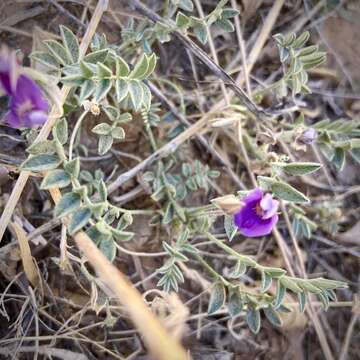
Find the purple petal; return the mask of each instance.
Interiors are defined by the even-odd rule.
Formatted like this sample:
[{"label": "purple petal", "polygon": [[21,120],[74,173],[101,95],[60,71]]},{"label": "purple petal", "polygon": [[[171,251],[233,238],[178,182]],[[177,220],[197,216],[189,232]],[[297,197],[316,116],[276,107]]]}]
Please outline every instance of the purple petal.
[{"label": "purple petal", "polygon": [[29,127],[36,127],[40,125],[41,125],[47,121],[48,117],[47,113],[44,112],[39,110],[35,110],[37,111],[32,111],[28,113],[27,118],[26,125]]},{"label": "purple petal", "polygon": [[271,217],[276,213],[278,209],[279,203],[276,199],[275,201],[270,194],[266,194],[260,202],[260,206],[264,213],[262,216],[263,219],[267,219]]},{"label": "purple petal", "polygon": [[247,204],[240,211],[234,215],[234,220],[235,224],[240,230],[244,228],[252,228],[257,221],[259,217],[256,213],[256,208],[251,205]]},{"label": "purple petal", "polygon": [[22,125],[20,120],[16,114],[12,111],[9,111],[5,116],[4,118],[7,125],[8,124],[10,127],[15,128],[20,128]]},{"label": "purple petal", "polygon": [[259,188],[256,188],[252,191],[246,196],[242,199],[241,199],[245,204],[249,204],[260,201],[262,199],[263,195],[263,191]]},{"label": "purple petal", "polygon": [[257,218],[252,227],[246,228],[242,228],[240,229],[240,233],[245,236],[252,237],[257,237],[264,236],[270,234],[273,228],[276,224],[278,220],[278,216],[276,213],[274,216],[268,219],[262,220],[264,219]]},{"label": "purple petal", "polygon": [[41,88],[31,79],[25,75],[21,75],[18,80],[16,88],[15,101],[21,103],[28,99],[29,99],[37,110],[41,110],[47,112],[49,107],[47,100],[44,97]]}]

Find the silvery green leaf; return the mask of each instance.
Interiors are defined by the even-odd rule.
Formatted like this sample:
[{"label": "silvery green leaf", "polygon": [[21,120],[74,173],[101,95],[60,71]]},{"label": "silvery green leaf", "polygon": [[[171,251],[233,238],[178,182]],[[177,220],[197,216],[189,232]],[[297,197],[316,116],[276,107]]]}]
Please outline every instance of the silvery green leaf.
[{"label": "silvery green leaf", "polygon": [[280,61],[283,63],[289,58],[290,54],[290,53],[289,49],[284,47],[280,47],[279,51]]},{"label": "silvery green leaf", "polygon": [[257,179],[258,182],[260,187],[264,190],[269,190],[271,189],[271,185],[276,181],[272,178],[263,176],[258,176]]},{"label": "silvery green leaf", "polygon": [[101,123],[97,125],[92,129],[93,134],[94,133],[100,135],[107,135],[111,133],[112,128],[109,124],[105,123]]},{"label": "silvery green leaf", "polygon": [[59,63],[63,65],[67,65],[71,64],[71,60],[64,46],[54,40],[46,40],[43,42],[50,52]]},{"label": "silvery green leaf", "polygon": [[146,75],[148,68],[148,60],[146,55],[144,53],[140,58],[135,65],[133,70],[130,72],[129,77],[133,79],[142,79],[144,75]]},{"label": "silvery green leaf", "polygon": [[181,29],[186,29],[188,28],[190,24],[190,20],[187,16],[180,12],[178,12],[176,18],[176,25]]},{"label": "silvery green leaf", "polygon": [[295,95],[301,92],[302,84],[302,83],[299,78],[300,77],[296,74],[295,74],[291,76],[291,84],[293,95]]},{"label": "silvery green leaf", "polygon": [[261,274],[261,287],[260,291],[264,293],[270,288],[272,281],[272,277],[266,272],[262,271]]},{"label": "silvery green leaf", "polygon": [[219,19],[214,23],[226,32],[233,32],[235,29],[233,24],[230,20],[223,18]]},{"label": "silvery green leaf", "polygon": [[300,203],[305,202],[309,202],[309,200],[305,195],[288,184],[283,182],[278,181],[274,181],[271,185],[271,189],[274,194],[275,195],[281,199],[284,200],[291,202]]},{"label": "silvery green leaf", "polygon": [[55,145],[53,141],[51,140],[45,140],[43,141],[37,142],[30,145],[26,150],[29,154],[33,155],[44,154],[54,154],[56,151]]},{"label": "silvery green leaf", "polygon": [[106,34],[104,34],[104,33],[100,35],[97,33],[95,33],[92,39],[90,46],[92,50],[98,50],[103,48],[107,45]]},{"label": "silvery green leaf", "polygon": [[79,186],[73,187],[73,192],[77,194],[82,198],[85,198],[88,194],[88,187],[84,185]]},{"label": "silvery green leaf", "polygon": [[193,11],[193,4],[191,0],[179,0],[178,3],[178,7],[186,11],[190,11],[189,12]]},{"label": "silvery green leaf", "polygon": [[124,242],[130,241],[133,238],[134,234],[133,232],[129,232],[116,229],[112,228],[111,231],[113,236],[117,241]]},{"label": "silvery green leaf", "polygon": [[302,314],[304,312],[306,303],[306,296],[305,292],[301,292],[297,294],[298,298],[299,306],[299,310]]},{"label": "silvery green leaf", "polygon": [[356,148],[351,150],[351,154],[355,161],[359,164],[360,164],[360,148]]},{"label": "silvery green leaf", "polygon": [[275,41],[278,45],[283,46],[284,44],[285,38],[283,34],[279,33],[276,34],[272,36]]},{"label": "silvery green leaf", "polygon": [[238,260],[234,268],[230,274],[229,275],[230,278],[238,278],[245,274],[245,273],[247,269],[247,264],[244,262],[240,260]]},{"label": "silvery green leaf", "polygon": [[339,171],[343,170],[345,163],[345,151],[341,148],[336,148],[334,154],[334,158],[333,156],[332,161],[336,167]]},{"label": "silvery green leaf", "polygon": [[307,281],[319,288],[322,289],[326,290],[331,289],[331,290],[339,288],[347,288],[348,286],[345,282],[334,280],[327,279],[321,278],[315,278],[317,279],[312,279]]},{"label": "silvery green leaf", "polygon": [[94,98],[98,102],[104,98],[110,90],[112,85],[112,84],[111,80],[107,79],[102,79],[104,80],[100,80],[96,87]]},{"label": "silvery green leaf", "polygon": [[220,171],[216,170],[209,170],[207,173],[207,175],[211,178],[218,178],[220,175],[221,174]]},{"label": "silvery green leaf", "polygon": [[50,69],[54,70],[58,70],[59,68],[59,63],[57,59],[51,54],[46,52],[36,51],[31,54],[30,57],[32,59],[36,62],[40,63],[40,64],[44,65]]},{"label": "silvery green leaf", "polygon": [[106,235],[111,235],[112,237],[112,233],[111,231],[112,227],[107,224],[106,223],[103,219],[99,219],[101,220],[97,222],[95,226],[96,226],[97,230]]},{"label": "silvery green leaf", "polygon": [[120,114],[120,112],[116,107],[108,105],[109,106],[104,106],[103,109],[108,117],[111,121],[115,121],[119,118]]},{"label": "silvery green leaf", "polygon": [[333,157],[334,159],[335,152],[334,148],[328,144],[322,143],[320,143],[319,146],[321,152],[328,161],[332,161]]},{"label": "silvery green leaf", "polygon": [[132,120],[132,115],[129,113],[124,113],[120,115],[116,122],[119,123],[126,123]]},{"label": "silvery green leaf", "polygon": [[176,202],[173,203],[174,210],[175,212],[182,222],[186,222],[186,218],[184,209]]},{"label": "silvery green leaf", "polygon": [[277,309],[280,307],[284,299],[286,293],[286,289],[284,285],[279,281],[278,280],[276,293],[273,305],[274,308]]},{"label": "silvery green leaf", "polygon": [[170,30],[169,26],[167,26],[161,23],[157,22],[155,25],[154,30],[158,40],[162,43],[164,43],[170,41],[171,38],[169,34],[171,30]]},{"label": "silvery green leaf", "polygon": [[102,240],[99,245],[99,248],[100,250],[109,261],[111,262],[115,259],[116,253],[116,245],[114,241],[110,238],[109,240]]},{"label": "silvery green leaf", "polygon": [[296,34],[295,33],[291,33],[287,35],[284,40],[283,45],[285,47],[291,47],[296,38]]},{"label": "silvery green leaf", "polygon": [[226,215],[224,217],[224,226],[226,234],[230,242],[232,240],[236,234],[237,230],[237,228],[234,222],[234,220],[232,216]]},{"label": "silvery green leaf", "polygon": [[193,28],[194,33],[197,38],[202,44],[206,44],[208,39],[207,28],[206,24],[203,22],[196,19],[192,18]]},{"label": "silvery green leaf", "polygon": [[214,313],[220,309],[224,304],[225,303],[226,295],[225,288],[222,282],[216,282],[212,288],[208,307],[208,314],[210,315]]},{"label": "silvery green leaf", "polygon": [[106,79],[111,77],[112,76],[112,72],[110,68],[109,68],[105,65],[99,62],[97,64],[97,74],[100,79]]},{"label": "silvery green leaf", "polygon": [[64,169],[70,176],[74,178],[78,178],[80,171],[80,159],[81,158],[77,157],[73,159],[64,164]]},{"label": "silvery green leaf", "polygon": [[86,225],[91,217],[91,212],[89,208],[85,207],[78,210],[71,215],[70,221],[68,227],[69,233],[72,234],[76,233],[78,231]]},{"label": "silvery green leaf", "polygon": [[125,77],[129,75],[130,71],[130,69],[128,65],[125,61],[125,60],[118,56],[116,59],[116,76],[117,78],[121,77]]},{"label": "silvery green leaf", "polygon": [[307,55],[303,56],[303,54],[300,58],[300,59],[303,64],[303,68],[305,69],[309,69],[317,66],[326,61],[326,53],[324,52],[317,52]]},{"label": "silvery green leaf", "polygon": [[295,293],[303,292],[302,291],[302,289],[298,286],[296,282],[290,278],[286,276],[284,276],[280,278],[279,281],[285,288],[290,290]]},{"label": "silvery green leaf", "polygon": [[185,183],[188,188],[193,191],[195,191],[199,188],[197,188],[197,184],[195,178],[193,177],[191,177],[187,179]]},{"label": "silvery green leaf", "polygon": [[151,104],[152,95],[150,89],[149,90],[148,86],[141,82],[142,83],[140,83],[143,89],[143,107],[148,111],[149,111]]},{"label": "silvery green leaf", "polygon": [[109,151],[113,143],[113,137],[110,135],[100,135],[98,145],[98,151],[100,155],[103,155]]},{"label": "silvery green leaf", "polygon": [[234,317],[241,313],[241,312],[243,309],[243,303],[240,294],[238,290],[233,290],[231,291],[230,292],[229,297],[227,305],[229,313],[231,317]]},{"label": "silvery green leaf", "polygon": [[85,78],[80,73],[78,74],[68,75],[61,78],[61,82],[65,85],[74,86],[80,86],[85,82]]},{"label": "silvery green leaf", "polygon": [[192,169],[191,164],[187,163],[183,163],[182,166],[182,173],[185,177],[189,177],[192,173]]},{"label": "silvery green leaf", "polygon": [[328,290],[324,290],[324,291],[327,295],[329,299],[335,302],[337,301],[337,297],[335,291],[331,289],[326,289]]},{"label": "silvery green leaf", "polygon": [[107,188],[103,180],[100,180],[99,185],[99,192],[100,198],[103,202],[107,201]]},{"label": "silvery green leaf", "polygon": [[164,225],[168,224],[173,220],[174,214],[174,209],[173,204],[169,201],[165,209],[165,210],[162,222],[163,222]]},{"label": "silvery green leaf", "polygon": [[62,196],[60,200],[56,205],[54,211],[55,216],[58,217],[63,217],[76,210],[80,207],[81,201],[80,195],[73,192],[69,192]]},{"label": "silvery green leaf", "polygon": [[22,165],[21,166],[22,170],[33,171],[45,171],[52,170],[58,167],[61,163],[62,162],[57,155],[51,154],[40,154],[38,155],[30,155],[28,159],[24,161]]},{"label": "silvery green leaf", "polygon": [[292,73],[298,73],[300,72],[302,68],[302,64],[298,57],[294,57],[296,58],[292,58],[291,61],[289,71]]},{"label": "silvery green leaf", "polygon": [[93,65],[84,61],[80,61],[79,67],[82,74],[84,78],[91,79],[93,77],[94,73],[93,68],[89,65]]},{"label": "silvery green leaf", "polygon": [[240,12],[238,10],[230,8],[226,8],[222,10],[221,17],[224,18],[232,18],[240,14]]},{"label": "silvery green leaf", "polygon": [[317,295],[319,299],[323,305],[325,311],[327,311],[329,306],[329,299],[326,292],[321,292],[317,294]]},{"label": "silvery green leaf", "polygon": [[300,58],[301,56],[305,56],[313,54],[318,51],[318,46],[316,45],[313,45],[306,47],[300,50],[299,53]]},{"label": "silvery green leaf", "polygon": [[276,91],[279,98],[282,98],[287,96],[288,92],[288,88],[285,80],[281,79],[278,86],[276,87]]},{"label": "silvery green leaf", "polygon": [[40,186],[40,188],[46,190],[55,187],[62,188],[68,186],[71,182],[70,176],[62,170],[53,170],[49,172],[48,173],[43,180]]},{"label": "silvery green leaf", "polygon": [[252,307],[250,307],[247,312],[246,316],[246,320],[249,327],[251,331],[255,334],[256,334],[259,332],[261,324],[260,311]]},{"label": "silvery green leaf", "polygon": [[90,63],[97,64],[98,62],[103,63],[105,60],[108,54],[108,49],[102,49],[104,50],[99,50],[91,53],[87,55],[83,58],[83,61]]},{"label": "silvery green leaf", "polygon": [[116,93],[117,102],[120,103],[127,95],[129,91],[129,89],[128,82],[122,79],[117,79],[115,83]]},{"label": "silvery green leaf", "polygon": [[286,273],[286,271],[280,268],[270,267],[264,267],[263,265],[262,270],[264,271],[268,274],[273,278],[277,278],[280,277]]},{"label": "silvery green leaf", "polygon": [[86,232],[87,235],[91,238],[94,243],[98,245],[102,241],[109,241],[111,238],[111,233],[109,234],[104,234],[99,231],[96,226],[91,226]]},{"label": "silvery green leaf", "polygon": [[90,206],[90,211],[91,209],[92,214],[96,219],[100,219],[103,215],[107,208],[107,203],[103,202],[99,203],[97,203]]},{"label": "silvery green leaf", "polygon": [[130,212],[126,212],[125,214],[124,212],[122,216],[121,216],[117,225],[117,230],[123,230],[127,227],[133,223],[133,217]]},{"label": "silvery green leaf", "polygon": [[276,326],[281,326],[282,324],[282,323],[281,319],[276,311],[270,306],[268,307],[263,309],[266,317],[271,323],[272,324]]},{"label": "silvery green leaf", "polygon": [[68,127],[67,120],[64,118],[58,119],[53,129],[53,135],[62,145],[66,144],[66,143],[68,139]]},{"label": "silvery green leaf", "polygon": [[309,174],[314,172],[320,169],[322,165],[318,163],[308,162],[297,162],[295,163],[285,164],[281,166],[284,171],[288,174],[290,175],[299,176]]},{"label": "silvery green leaf", "polygon": [[147,56],[148,64],[148,68],[146,73],[143,78],[147,78],[148,77],[152,74],[155,69],[157,61],[157,58],[155,53],[152,53],[150,56],[146,55]]},{"label": "silvery green leaf", "polygon": [[85,181],[88,182],[92,182],[94,180],[92,175],[89,171],[85,170],[82,170],[80,174],[80,178]]},{"label": "silvery green leaf", "polygon": [[113,138],[119,140],[123,140],[125,137],[125,132],[123,128],[121,127],[116,127],[112,129],[111,134]]},{"label": "silvery green leaf", "polygon": [[96,88],[96,84],[94,81],[90,80],[86,80],[81,86],[79,97],[80,103],[81,103],[88,98],[94,93]]},{"label": "silvery green leaf", "polygon": [[129,89],[130,97],[135,111],[138,111],[140,109],[143,102],[143,89],[140,82],[136,80],[132,80],[128,83]]},{"label": "silvery green leaf", "polygon": [[77,38],[70,29],[62,25],[60,25],[60,30],[63,43],[68,53],[68,56],[73,60],[71,61],[75,63],[78,61],[79,57],[79,43]]},{"label": "silvery green leaf", "polygon": [[310,37],[310,35],[309,31],[305,31],[300,36],[299,35],[293,43],[292,46],[295,48],[300,48],[304,46],[309,39]]}]

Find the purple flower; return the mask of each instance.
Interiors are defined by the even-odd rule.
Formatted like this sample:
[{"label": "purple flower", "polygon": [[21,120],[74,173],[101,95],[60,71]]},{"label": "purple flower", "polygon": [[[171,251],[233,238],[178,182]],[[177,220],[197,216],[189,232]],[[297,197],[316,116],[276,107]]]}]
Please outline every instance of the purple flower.
[{"label": "purple flower", "polygon": [[19,75],[19,71],[14,52],[10,52],[3,48],[0,54],[0,90],[10,97],[9,110],[5,117],[5,121],[10,127],[17,128],[35,128],[42,124],[47,120],[48,116],[49,105],[40,88],[33,80],[26,75]]},{"label": "purple flower", "polygon": [[264,194],[262,190],[258,188],[256,188],[241,200],[245,204],[241,209],[241,210],[234,215],[234,221],[239,230],[242,235],[250,237],[256,237],[268,235],[276,224],[278,220],[277,209],[278,211],[279,202],[273,199],[271,194]]},{"label": "purple flower", "polygon": [[313,143],[317,136],[317,133],[315,129],[313,128],[308,128],[304,130],[297,139],[301,144],[308,145]]}]

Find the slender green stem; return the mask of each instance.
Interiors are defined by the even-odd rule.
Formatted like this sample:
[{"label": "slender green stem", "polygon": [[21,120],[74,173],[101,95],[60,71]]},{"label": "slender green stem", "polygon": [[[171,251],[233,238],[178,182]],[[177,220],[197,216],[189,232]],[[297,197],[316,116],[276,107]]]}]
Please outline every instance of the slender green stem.
[{"label": "slender green stem", "polygon": [[87,114],[88,112],[86,109],[80,116],[77,121],[72,132],[69,144],[69,161],[72,160],[73,147],[75,142],[76,136],[79,129],[83,120]]},{"label": "slender green stem", "polygon": [[250,266],[254,268],[260,269],[262,267],[258,264],[257,264],[255,260],[248,256],[242,255],[237,252],[220,240],[215,237],[211,234],[209,233],[204,234],[208,237],[208,239],[214,243],[225,251],[230,255],[234,256],[237,259],[243,261],[249,265]]},{"label": "slender green stem", "polygon": [[195,254],[192,254],[210,274],[216,278],[221,280],[225,286],[229,286],[232,284],[229,282],[220,275],[220,274],[216,272],[216,270],[211,267],[200,255],[193,253]]}]

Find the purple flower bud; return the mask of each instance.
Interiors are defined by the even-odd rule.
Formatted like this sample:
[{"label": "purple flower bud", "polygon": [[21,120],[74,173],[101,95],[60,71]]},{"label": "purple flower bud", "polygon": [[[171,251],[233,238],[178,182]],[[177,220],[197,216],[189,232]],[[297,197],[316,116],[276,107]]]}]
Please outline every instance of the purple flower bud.
[{"label": "purple flower bud", "polygon": [[300,142],[302,144],[308,145],[313,143],[317,136],[317,133],[315,129],[313,128],[308,128],[304,130],[297,139],[299,143]]},{"label": "purple flower bud", "polygon": [[5,121],[10,127],[17,128],[35,128],[41,125],[47,120],[48,116],[49,105],[42,92],[41,88],[30,78],[26,75],[18,75],[19,71],[14,52],[10,52],[6,49],[2,49],[0,55],[0,88],[4,93],[10,97],[9,110],[5,117]]},{"label": "purple flower bud", "polygon": [[256,237],[268,235],[276,224],[278,220],[277,209],[278,211],[279,202],[273,199],[271,194],[264,194],[262,190],[258,188],[256,188],[241,200],[245,204],[241,209],[241,210],[234,215],[234,221],[239,230],[242,235],[250,237]]}]

